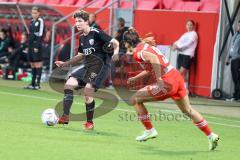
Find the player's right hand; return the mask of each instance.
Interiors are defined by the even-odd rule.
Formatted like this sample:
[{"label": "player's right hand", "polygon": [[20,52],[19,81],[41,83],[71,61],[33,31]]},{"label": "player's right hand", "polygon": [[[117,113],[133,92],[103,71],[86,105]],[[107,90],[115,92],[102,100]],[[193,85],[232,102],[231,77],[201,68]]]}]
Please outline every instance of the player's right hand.
[{"label": "player's right hand", "polygon": [[127,82],[128,86],[130,84],[134,84],[135,83],[137,79],[134,77],[132,77],[128,79]]},{"label": "player's right hand", "polygon": [[55,61],[55,64],[59,67],[64,67],[65,62],[61,61]]},{"label": "player's right hand", "polygon": [[228,66],[230,63],[230,61],[226,61],[225,64]]}]

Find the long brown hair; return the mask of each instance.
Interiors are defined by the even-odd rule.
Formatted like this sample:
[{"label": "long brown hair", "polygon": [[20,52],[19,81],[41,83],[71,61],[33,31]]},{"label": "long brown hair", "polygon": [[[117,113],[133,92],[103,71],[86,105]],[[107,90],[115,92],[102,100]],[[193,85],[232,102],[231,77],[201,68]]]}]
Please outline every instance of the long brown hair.
[{"label": "long brown hair", "polygon": [[155,46],[156,44],[154,36],[153,37],[152,33],[149,33],[144,36],[144,38],[140,38],[140,37],[136,30],[132,27],[131,27],[126,31],[124,32],[123,36],[123,40],[124,42],[129,44],[129,45],[134,48],[138,45],[137,44],[141,42],[146,43],[150,45]]}]

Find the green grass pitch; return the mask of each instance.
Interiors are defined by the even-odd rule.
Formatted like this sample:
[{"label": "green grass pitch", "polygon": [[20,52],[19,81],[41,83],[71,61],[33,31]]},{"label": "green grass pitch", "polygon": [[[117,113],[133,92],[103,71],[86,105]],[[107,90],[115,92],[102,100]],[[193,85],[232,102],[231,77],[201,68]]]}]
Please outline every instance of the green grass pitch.
[{"label": "green grass pitch", "polygon": [[[95,130],[90,132],[82,130],[82,122],[72,122],[67,126],[57,125],[52,127],[48,127],[41,123],[40,117],[43,110],[47,108],[52,108],[62,99],[63,95],[46,90],[34,91],[21,89],[26,84],[19,82],[12,82],[7,85],[2,83],[9,83],[1,81],[0,84],[0,160],[61,160],[65,159],[70,160],[238,160],[240,156],[240,118],[223,117],[203,114],[209,122],[212,129],[220,135],[219,147],[214,151],[208,151],[208,142],[205,136],[197,128],[192,125],[191,121],[154,121],[153,123],[159,134],[159,136],[155,139],[140,143],[135,141],[135,137],[143,131],[141,124],[135,120],[131,121],[122,118],[126,114],[133,114],[134,109],[123,102],[119,103],[117,109],[105,115],[95,119]],[[76,97],[75,102],[72,108],[72,113],[78,113],[85,110],[84,104],[82,98]],[[161,110],[164,106],[170,104],[158,102],[159,107],[152,107],[149,103],[149,111],[155,113],[157,108]],[[97,101],[97,106],[100,102],[101,101]]]}]

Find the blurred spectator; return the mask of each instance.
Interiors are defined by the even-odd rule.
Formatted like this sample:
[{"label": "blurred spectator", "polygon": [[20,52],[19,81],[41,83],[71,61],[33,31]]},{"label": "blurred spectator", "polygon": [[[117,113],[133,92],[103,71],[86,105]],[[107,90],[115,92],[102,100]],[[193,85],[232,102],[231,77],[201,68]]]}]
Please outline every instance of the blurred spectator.
[{"label": "blurred spectator", "polygon": [[43,65],[44,69],[49,70],[50,61],[51,47],[51,31],[49,30],[47,30],[45,34],[45,36],[43,40],[42,47],[42,51]]},{"label": "blurred spectator", "polygon": [[6,30],[6,34],[9,39],[9,52],[13,52],[13,50],[16,46],[15,45],[15,41],[13,36],[12,31],[10,24],[9,25]]},{"label": "blurred spectator", "polygon": [[127,31],[129,27],[126,27],[125,24],[125,20],[123,18],[119,18],[118,21],[117,25],[118,29],[116,34],[115,37],[119,42],[120,44],[120,49],[119,54],[122,55],[120,54],[124,54],[126,53],[126,49],[123,42],[122,43],[123,39],[123,35],[125,31]]},{"label": "blurred spectator", "polygon": [[237,30],[232,39],[230,44],[230,48],[228,57],[226,63],[226,65],[229,65],[231,62],[231,69],[232,77],[234,84],[234,94],[232,99],[231,99],[232,101],[240,99],[240,21],[238,21]]},{"label": "blurred spectator", "polygon": [[70,41],[69,41],[65,43],[62,47],[58,55],[57,59],[60,61],[65,61],[70,59],[71,46]]},{"label": "blurred spectator", "polygon": [[30,68],[30,66],[28,62],[28,46],[27,35],[25,32],[21,34],[21,38],[20,42],[17,47],[15,51],[9,56],[9,60],[10,66],[14,68],[15,72],[18,68]]},{"label": "blurred spectator", "polygon": [[98,29],[101,30],[101,28],[96,22],[96,15],[92,13],[92,14],[89,15],[89,21],[90,27],[93,27]]},{"label": "blurred spectator", "polygon": [[185,86],[187,90],[188,88],[188,76],[189,72],[193,57],[194,57],[196,48],[198,43],[198,36],[195,30],[195,22],[192,20],[188,20],[186,24],[186,28],[187,32],[186,32],[173,44],[172,48],[173,50],[177,50],[179,54],[177,60],[177,67],[184,78],[185,82]]},{"label": "blurred spectator", "polygon": [[[118,18],[117,27],[117,31],[114,38],[118,40],[120,45],[119,48],[119,61],[111,63],[111,75],[113,79],[117,76],[121,75],[125,72],[123,70],[124,68],[124,63],[128,63],[130,61],[130,57],[126,54],[126,50],[125,46],[123,42],[123,36],[124,32],[128,30],[129,27],[126,27],[125,24],[125,20],[122,18]],[[112,85],[112,80],[110,80],[109,84]]]},{"label": "blurred spectator", "polygon": [[1,29],[0,32],[0,63],[3,64],[3,63],[7,63],[9,55],[10,40],[6,33],[7,33],[5,29]]}]

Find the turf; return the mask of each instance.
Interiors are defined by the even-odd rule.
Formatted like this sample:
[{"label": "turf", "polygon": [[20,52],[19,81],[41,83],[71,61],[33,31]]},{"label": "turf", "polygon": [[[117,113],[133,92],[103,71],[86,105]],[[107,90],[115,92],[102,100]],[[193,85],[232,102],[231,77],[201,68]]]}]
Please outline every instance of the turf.
[{"label": "turf", "polygon": [[[216,151],[212,152],[208,151],[208,142],[204,135],[196,128],[192,124],[190,120],[170,121],[154,121],[153,123],[159,134],[158,138],[145,142],[139,143],[135,141],[135,136],[141,133],[143,129],[141,125],[134,117],[133,108],[121,101],[116,109],[105,115],[95,119],[95,131],[87,132],[82,129],[82,122],[72,122],[67,126],[57,125],[52,127],[48,127],[41,123],[40,116],[43,110],[47,108],[53,108],[62,98],[64,95],[47,90],[36,91],[26,90],[19,87],[19,84],[9,86],[0,84],[0,160],[24,160],[28,159],[35,160],[60,160],[64,159],[71,160],[91,159],[104,160],[156,160],[164,159],[171,160],[201,160],[205,159],[210,160],[238,160],[240,156],[240,118],[222,117],[215,116],[209,119],[212,123],[210,124],[214,131],[220,134],[221,138],[219,146]],[[72,109],[72,113],[79,113],[84,111],[83,100],[80,98],[75,98],[75,102]],[[157,109],[148,105],[151,113],[157,112]],[[159,109],[164,106],[159,102]],[[97,106],[102,102],[98,99]],[[204,115],[207,117],[212,117],[212,115]],[[167,112],[164,114],[171,114]],[[228,125],[221,125],[223,123]]]}]

